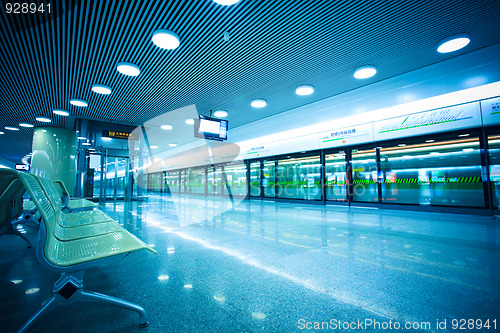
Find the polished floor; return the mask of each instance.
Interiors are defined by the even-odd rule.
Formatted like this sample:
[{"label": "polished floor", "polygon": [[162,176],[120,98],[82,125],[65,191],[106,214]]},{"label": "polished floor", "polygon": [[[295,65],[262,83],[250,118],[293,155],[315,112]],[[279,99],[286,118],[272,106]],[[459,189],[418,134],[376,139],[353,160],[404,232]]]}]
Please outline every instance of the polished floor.
[{"label": "polished floor", "polygon": [[[300,332],[308,331],[382,332],[455,332],[453,324],[461,325],[459,320],[480,319],[483,327],[467,332],[500,332],[500,220],[482,216],[382,210],[362,208],[249,201],[231,203],[199,197],[181,197],[173,201],[167,196],[152,195],[147,202],[109,202],[102,208],[128,230],[158,250],[158,255],[140,250],[114,263],[88,270],[85,276],[85,288],[133,301],[145,307],[151,318],[150,327],[138,329],[136,314],[124,310],[102,307],[78,307],[51,314],[33,328],[34,332]],[[12,236],[1,236],[0,244],[0,320],[2,332],[14,332],[51,294],[57,274],[42,269],[36,261],[34,249],[27,249],[24,241]],[[36,227],[28,225],[26,229],[29,239],[36,241]],[[405,324],[413,325],[411,330],[403,330]]]}]

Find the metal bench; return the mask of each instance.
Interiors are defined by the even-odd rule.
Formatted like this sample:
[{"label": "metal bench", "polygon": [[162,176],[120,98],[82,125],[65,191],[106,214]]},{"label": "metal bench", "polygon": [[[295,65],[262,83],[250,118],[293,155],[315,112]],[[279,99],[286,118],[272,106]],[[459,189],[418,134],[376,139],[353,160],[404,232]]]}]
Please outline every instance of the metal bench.
[{"label": "metal bench", "polygon": [[56,234],[59,227],[58,222],[62,212],[54,208],[42,184],[42,179],[27,173],[22,173],[9,169],[0,169],[0,177],[15,175],[22,183],[38,210],[42,218],[40,223],[39,238],[36,249],[36,256],[38,261],[44,268],[61,273],[60,278],[55,283],[52,297],[20,328],[18,332],[25,332],[47,313],[61,307],[81,303],[101,304],[118,307],[138,312],[141,327],[148,326],[148,317],[146,311],[138,305],[118,298],[83,290],[83,274],[86,269],[123,257],[133,251],[146,249],[154,253],[157,252],[123,228],[117,231],[94,235],[88,234],[81,238],[78,232],[86,233],[81,229],[74,229],[75,237],[69,237],[65,240],[61,240]]},{"label": "metal bench", "polygon": [[59,180],[54,181],[55,187],[57,191],[60,195],[63,203],[63,206],[70,211],[79,211],[92,210],[95,208],[99,208],[99,205],[89,200],[85,199],[70,199],[70,196],[63,182]]},{"label": "metal bench", "polygon": [[31,248],[31,242],[14,226],[23,221],[18,221],[17,218],[23,213],[23,199],[22,197],[25,192],[23,185],[19,179],[12,177],[0,177],[0,235],[14,235],[22,238]]}]

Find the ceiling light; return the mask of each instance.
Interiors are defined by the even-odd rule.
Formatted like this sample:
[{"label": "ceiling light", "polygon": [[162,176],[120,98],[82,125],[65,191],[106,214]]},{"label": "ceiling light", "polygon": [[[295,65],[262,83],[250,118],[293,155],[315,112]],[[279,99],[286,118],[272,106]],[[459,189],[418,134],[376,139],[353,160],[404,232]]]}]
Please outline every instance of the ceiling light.
[{"label": "ceiling light", "polygon": [[189,118],[191,119],[187,119],[186,118],[185,123],[189,125],[194,125],[194,119],[193,119]]},{"label": "ceiling light", "polygon": [[19,128],[8,126],[6,126],[5,129],[13,131],[19,131]]},{"label": "ceiling light", "polygon": [[98,84],[94,84],[93,86],[92,84],[92,91],[96,92],[94,93],[109,95],[107,94],[111,94],[111,88],[107,86]]},{"label": "ceiling light", "polygon": [[218,4],[226,6],[229,6],[237,3],[241,0],[212,0]]},{"label": "ceiling light", "polygon": [[435,141],[436,140],[431,140],[433,139],[429,140],[424,141],[427,143],[431,143]]},{"label": "ceiling light", "polygon": [[85,143],[82,143],[82,145],[86,146],[90,146],[91,144],[87,142],[83,142]]},{"label": "ceiling light", "polygon": [[85,140],[88,138],[79,136],[78,139],[81,140]]},{"label": "ceiling light", "polygon": [[462,134],[457,136],[461,137],[466,137],[471,135],[469,134]]},{"label": "ceiling light", "polygon": [[364,79],[369,78],[375,75],[377,71],[375,66],[367,65],[368,66],[363,66],[356,69],[354,73],[354,77],[357,79]]},{"label": "ceiling light", "polygon": [[160,29],[162,30],[157,30],[153,33],[152,40],[155,45],[163,49],[175,49],[178,47],[180,43],[178,35],[168,30],[166,30]]},{"label": "ceiling light", "polygon": [[176,147],[179,146],[175,143],[170,143],[169,146],[172,147]]},{"label": "ceiling light", "polygon": [[102,137],[102,140],[105,141],[110,141],[113,139],[109,137]]},{"label": "ceiling light", "polygon": [[261,108],[266,106],[267,104],[266,100],[262,99],[255,99],[251,101],[251,106],[257,108]]},{"label": "ceiling light", "polygon": [[46,130],[44,129],[42,129],[42,132],[46,132]]},{"label": "ceiling light", "polygon": [[313,94],[314,90],[313,86],[309,85],[302,85],[298,87],[297,87],[295,91],[297,95],[301,95],[301,96]]},{"label": "ceiling light", "polygon": [[140,74],[140,70],[139,67],[131,63],[123,62],[121,62],[117,64],[117,70],[121,73],[125,75],[132,76],[137,76]]},{"label": "ceiling light", "polygon": [[459,50],[469,44],[470,40],[469,36],[465,34],[459,34],[447,38],[443,40],[438,43],[437,51],[440,53],[447,53]]},{"label": "ceiling light", "polygon": [[150,148],[152,149],[156,149],[159,147],[156,145],[151,145]]},{"label": "ceiling light", "polygon": [[36,120],[42,122],[51,122],[51,119],[50,118],[42,117],[36,117]]},{"label": "ceiling light", "polygon": [[33,128],[34,126],[34,125],[27,123],[20,123],[19,126],[29,128]]},{"label": "ceiling light", "polygon": [[161,129],[166,130],[172,130],[173,127],[170,125],[166,124],[164,125],[163,126],[162,124]]},{"label": "ceiling light", "polygon": [[227,111],[223,110],[217,110],[214,112],[214,116],[217,117],[227,117],[228,114]]},{"label": "ceiling light", "polygon": [[75,105],[73,106],[83,107],[87,107],[88,105],[89,104],[85,101],[80,99],[70,99],[70,104]]},{"label": "ceiling light", "polygon": [[64,110],[56,109],[55,110],[54,108],[53,113],[61,116],[69,116],[69,112],[68,112]]},{"label": "ceiling light", "polygon": [[404,147],[407,145],[405,144],[398,144],[399,147]]},{"label": "ceiling light", "polygon": [[6,134],[4,132],[0,131],[0,135]]}]

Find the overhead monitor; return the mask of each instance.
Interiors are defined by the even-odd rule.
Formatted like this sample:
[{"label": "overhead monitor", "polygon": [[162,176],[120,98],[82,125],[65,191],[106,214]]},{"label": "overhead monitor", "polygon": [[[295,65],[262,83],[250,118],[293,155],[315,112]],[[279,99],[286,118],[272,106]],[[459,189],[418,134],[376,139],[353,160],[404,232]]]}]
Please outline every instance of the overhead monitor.
[{"label": "overhead monitor", "polygon": [[199,119],[195,119],[194,129],[194,133],[195,137],[208,139],[220,141],[227,140],[228,122],[227,120],[218,119],[204,116],[199,116]]},{"label": "overhead monitor", "polygon": [[24,164],[16,164],[15,167],[16,170],[29,171],[30,171],[30,165]]}]

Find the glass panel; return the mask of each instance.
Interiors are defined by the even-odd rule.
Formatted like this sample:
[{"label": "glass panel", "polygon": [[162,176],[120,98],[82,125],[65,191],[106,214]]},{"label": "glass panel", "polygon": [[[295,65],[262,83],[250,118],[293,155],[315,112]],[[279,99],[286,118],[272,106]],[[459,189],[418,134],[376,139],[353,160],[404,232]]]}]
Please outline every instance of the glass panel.
[{"label": "glass panel", "polygon": [[242,162],[228,165],[224,166],[227,182],[231,190],[232,195],[245,196],[247,195],[246,176],[246,166]]},{"label": "glass panel", "polygon": [[115,157],[110,157],[106,158],[106,175],[105,180],[106,186],[105,191],[106,189],[105,197],[108,198],[113,198],[115,197],[114,193],[115,179]]},{"label": "glass panel", "polygon": [[346,167],[345,154],[339,154],[325,155],[325,173],[326,199],[330,201],[340,201],[345,202],[347,199],[346,192]]},{"label": "glass panel", "polygon": [[377,177],[376,152],[375,149],[360,151],[352,150],[352,162],[353,184],[353,201],[360,202],[378,202]]},{"label": "glass panel", "polygon": [[208,187],[208,194],[215,194],[216,192],[215,178],[214,180],[215,175],[212,166],[208,166],[208,173],[207,177]]},{"label": "glass panel", "polygon": [[313,200],[321,200],[320,179],[320,160],[319,156],[293,159],[282,160],[278,161],[278,168],[277,172],[278,184],[278,197],[283,198],[287,198]]},{"label": "glass panel", "polygon": [[168,187],[171,193],[178,193],[179,191],[179,171],[171,171],[166,173],[166,179]]},{"label": "glass panel", "polygon": [[222,194],[222,183],[223,185],[222,178],[222,174],[221,167],[219,166],[215,168],[214,176],[214,180],[215,190],[214,194]]},{"label": "glass panel", "polygon": [[264,190],[264,197],[275,197],[275,161],[265,161],[263,165],[264,165],[263,170],[263,178],[262,182]]},{"label": "glass panel", "polygon": [[149,174],[149,187],[150,191],[156,192],[160,192],[161,191],[161,187],[162,173],[160,172],[157,173]]},{"label": "glass panel", "polygon": [[260,162],[253,162],[251,163],[250,164],[250,196],[260,196]]},{"label": "glass panel", "polygon": [[479,207],[484,207],[484,192],[481,177],[481,164],[478,137],[450,141],[432,142],[413,145],[383,148],[381,150],[381,167],[383,179],[382,188],[382,201],[389,203]]},{"label": "glass panel", "polygon": [[189,181],[190,193],[205,193],[205,169],[203,168],[199,168],[195,169],[189,169],[188,172]]},{"label": "glass panel", "polygon": [[493,207],[499,208],[500,194],[500,135],[496,134],[497,135],[489,135],[488,138],[489,153],[490,169],[490,181],[492,188],[492,195]]},{"label": "glass panel", "polygon": [[188,193],[188,181],[187,174],[186,170],[182,170],[181,173],[181,193]]},{"label": "glass panel", "polygon": [[126,175],[126,171],[128,160],[127,158],[117,158],[118,162],[116,166],[117,168],[117,191],[116,195],[120,198],[124,198],[125,197]]}]

